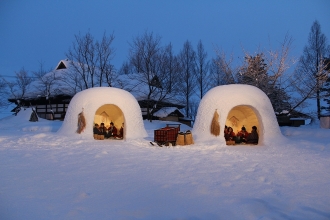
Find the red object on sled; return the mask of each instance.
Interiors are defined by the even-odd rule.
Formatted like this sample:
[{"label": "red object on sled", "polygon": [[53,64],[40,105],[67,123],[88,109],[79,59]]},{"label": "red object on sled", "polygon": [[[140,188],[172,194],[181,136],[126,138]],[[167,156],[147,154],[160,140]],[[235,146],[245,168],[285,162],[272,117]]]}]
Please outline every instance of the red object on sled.
[{"label": "red object on sled", "polygon": [[177,136],[180,130],[180,124],[167,124],[166,127],[160,129],[154,130],[154,142],[156,142],[163,145],[163,144],[168,145],[166,144],[172,143],[174,146],[177,138]]}]

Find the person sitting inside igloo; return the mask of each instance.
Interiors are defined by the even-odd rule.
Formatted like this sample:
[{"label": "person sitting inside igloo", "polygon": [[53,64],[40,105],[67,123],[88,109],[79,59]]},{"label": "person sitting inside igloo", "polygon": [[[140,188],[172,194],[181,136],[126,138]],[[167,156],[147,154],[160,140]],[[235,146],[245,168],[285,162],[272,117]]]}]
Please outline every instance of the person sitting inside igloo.
[{"label": "person sitting inside igloo", "polygon": [[228,128],[226,124],[225,126],[224,131],[224,136],[225,138],[228,131]]},{"label": "person sitting inside igloo", "polygon": [[107,129],[104,124],[105,123],[101,123],[100,127],[99,128],[101,135],[104,135],[105,139],[107,134]]},{"label": "person sitting inside igloo", "polygon": [[252,130],[250,134],[248,135],[247,142],[249,144],[258,144],[258,139],[259,139],[257,131],[257,127],[256,126],[252,126]]},{"label": "person sitting inside igloo", "polygon": [[119,139],[123,139],[124,135],[124,123],[122,123],[122,125],[119,131],[118,137]]},{"label": "person sitting inside igloo", "polygon": [[236,136],[235,142],[238,143],[246,143],[247,141],[247,140],[249,133],[247,132],[245,127],[244,126],[243,124],[243,128],[242,126],[241,131],[238,132]]},{"label": "person sitting inside igloo", "polygon": [[107,138],[116,138],[118,137],[117,132],[117,128],[115,127],[113,122],[111,122],[110,124],[110,128],[109,126],[108,131]]},{"label": "person sitting inside igloo", "polygon": [[98,135],[102,134],[101,133],[99,129],[99,125],[96,123],[93,128],[94,139],[98,139]]},{"label": "person sitting inside igloo", "polygon": [[228,127],[227,130],[227,132],[225,134],[225,139],[226,141],[230,141],[235,140],[235,133],[233,132],[233,128],[232,127]]}]

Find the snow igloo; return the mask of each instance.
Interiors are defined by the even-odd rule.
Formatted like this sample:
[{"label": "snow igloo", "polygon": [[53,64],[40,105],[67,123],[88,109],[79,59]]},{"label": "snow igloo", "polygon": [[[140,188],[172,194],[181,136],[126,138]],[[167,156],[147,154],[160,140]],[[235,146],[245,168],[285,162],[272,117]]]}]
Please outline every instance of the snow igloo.
[{"label": "snow igloo", "polygon": [[[273,108],[269,99],[265,93],[256,87],[248,85],[234,84],[228,85],[218,86],[208,91],[201,100],[194,125],[192,131],[196,142],[213,140],[217,140],[225,144],[224,131],[225,125],[232,127],[235,134],[244,126],[248,132],[251,132],[253,126],[257,126],[257,130],[259,135],[259,140],[258,145],[270,143],[284,138],[280,130]],[[211,125],[215,110],[219,114],[220,134],[218,137],[211,134]]]},{"label": "snow igloo", "polygon": [[[101,124],[102,122],[108,127],[112,121],[117,129],[121,128],[123,122],[124,124],[124,139],[142,138],[148,136],[144,126],[140,107],[134,96],[130,93],[121,89],[110,87],[95,87],[93,88],[87,89],[80,92],[75,95],[70,102],[65,118],[61,127],[57,133],[70,136],[77,135],[93,139],[93,128],[95,123]],[[83,112],[86,122],[86,126],[83,132],[79,134],[77,133],[78,123],[78,115]]]}]

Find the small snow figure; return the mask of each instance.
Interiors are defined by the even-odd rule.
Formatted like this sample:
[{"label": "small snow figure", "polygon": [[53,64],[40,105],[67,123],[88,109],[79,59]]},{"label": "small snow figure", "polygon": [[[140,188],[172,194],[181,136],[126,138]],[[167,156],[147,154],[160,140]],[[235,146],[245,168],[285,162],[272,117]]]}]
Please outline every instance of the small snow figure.
[{"label": "small snow figure", "polygon": [[34,108],[32,108],[32,114],[31,112],[30,120],[28,121],[34,122],[38,121],[38,117],[36,112]]},{"label": "small snow figure", "polygon": [[84,116],[83,111],[82,112],[78,114],[78,126],[77,133],[79,134],[83,132],[86,126],[86,121]]},{"label": "small snow figure", "polygon": [[216,135],[214,136],[219,136],[220,132],[219,116],[219,113],[218,115],[217,110],[215,110],[211,125],[211,134]]}]

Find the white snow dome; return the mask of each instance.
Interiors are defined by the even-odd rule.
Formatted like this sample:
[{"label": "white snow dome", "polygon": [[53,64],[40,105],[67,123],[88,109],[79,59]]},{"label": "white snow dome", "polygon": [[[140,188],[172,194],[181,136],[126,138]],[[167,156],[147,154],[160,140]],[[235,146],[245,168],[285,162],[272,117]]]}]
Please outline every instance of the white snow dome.
[{"label": "white snow dome", "polygon": [[[87,89],[80,92],[75,95],[70,102],[64,121],[58,132],[59,134],[72,136],[73,135],[79,135],[93,140],[93,127],[95,123],[104,123],[107,128],[110,124],[110,122],[113,122],[115,126],[119,130],[124,122],[124,139],[142,138],[147,136],[147,133],[144,127],[140,106],[134,96],[130,93],[121,89],[110,87],[96,87]],[[86,127],[83,132],[79,134],[77,133],[78,125],[78,116],[82,111],[86,121]]]},{"label": "white snow dome", "polygon": [[[225,125],[232,127],[235,134],[244,126],[248,132],[251,132],[252,126],[256,126],[259,136],[259,140],[258,144],[266,144],[284,138],[280,130],[273,108],[269,99],[265,93],[256,87],[248,85],[236,84],[219,86],[218,86],[208,91],[201,100],[194,125],[192,131],[196,142],[211,140],[217,140],[220,142],[225,143],[224,134]],[[219,114],[220,132],[220,136],[215,136],[211,134],[211,124],[215,111]]]}]

